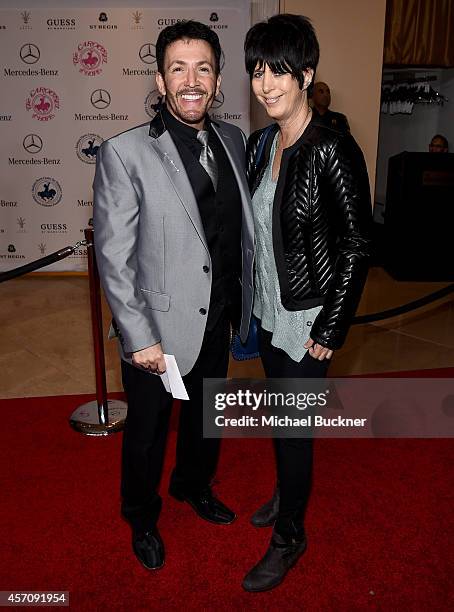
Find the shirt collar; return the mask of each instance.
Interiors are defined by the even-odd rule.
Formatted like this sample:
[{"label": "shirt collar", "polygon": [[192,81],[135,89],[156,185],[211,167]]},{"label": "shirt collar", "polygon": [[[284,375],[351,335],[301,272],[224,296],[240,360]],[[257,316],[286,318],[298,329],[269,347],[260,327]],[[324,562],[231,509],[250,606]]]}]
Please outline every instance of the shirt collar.
[{"label": "shirt collar", "polygon": [[[187,137],[188,138],[197,139],[198,129],[184,123],[178,119],[168,110],[166,106],[163,106],[162,111],[162,116],[164,123],[168,129],[177,133],[178,135]],[[208,115],[205,117],[204,129],[208,130],[210,123],[210,119]]]}]

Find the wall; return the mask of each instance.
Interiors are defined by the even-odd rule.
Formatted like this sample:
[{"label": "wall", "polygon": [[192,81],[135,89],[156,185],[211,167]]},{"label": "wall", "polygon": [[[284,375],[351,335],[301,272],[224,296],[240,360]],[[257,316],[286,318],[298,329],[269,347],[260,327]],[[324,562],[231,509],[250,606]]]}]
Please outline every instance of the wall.
[{"label": "wall", "polygon": [[[155,8],[161,5],[167,8],[209,7],[216,11],[217,6],[225,6],[226,3],[220,3],[215,0],[173,0],[167,3],[158,3],[154,0],[95,0],[0,0],[0,8],[24,8],[30,10],[34,8],[47,8],[49,7],[62,8],[84,7],[97,9],[100,8],[112,8],[116,7],[123,8],[129,6],[135,10],[139,10],[142,8]],[[243,8],[248,0],[229,0],[228,4],[230,8],[238,7]]]},{"label": "wall", "polygon": [[[166,8],[167,0],[156,0],[151,8],[116,7],[99,5],[87,9],[86,2],[76,0],[48,8],[52,2],[29,1],[26,8],[17,2],[14,8],[4,9],[6,2],[0,3],[0,136],[4,153],[0,159],[0,269],[4,270],[39,259],[83,238],[83,231],[93,217],[92,185],[97,151],[103,140],[154,118],[159,98],[154,79],[157,69],[153,46],[162,27],[179,19],[199,19],[217,30],[226,56],[221,90],[210,115],[215,119],[227,119],[241,127],[246,133],[249,129],[249,81],[243,68],[243,51],[238,41],[243,40],[249,25],[249,0],[234,3],[223,0],[213,3],[172,2],[173,8]],[[86,246],[79,245],[71,255],[46,267],[45,272],[86,270]]]},{"label": "wall", "polygon": [[[320,65],[317,78],[328,82],[332,90],[332,108],[348,115],[353,133],[365,153],[373,193],[374,189],[378,130],[380,89],[386,0],[340,0],[336,2],[329,0],[281,0],[281,12],[287,12],[305,14],[312,19],[317,31],[322,51]],[[69,7],[74,6],[93,6],[92,0],[40,0],[37,6]],[[133,0],[97,0],[96,7],[131,6],[136,8],[142,4]],[[0,8],[12,8],[30,7],[30,0],[0,0]],[[210,6],[215,9],[217,3],[212,0],[193,0],[193,6]],[[172,0],[172,6],[188,6],[188,0]],[[230,6],[243,6],[245,0],[230,0]],[[142,6],[149,6],[149,2],[144,2]],[[243,65],[238,68],[243,71]]]},{"label": "wall", "polygon": [[384,30],[386,0],[339,0],[335,3],[331,0],[281,0],[281,12],[303,14],[311,18],[317,33],[321,50],[321,57],[316,80],[323,80],[329,84],[332,94],[332,110],[343,112],[348,116],[352,132],[364,152],[369,173],[372,194],[374,193],[379,117]]}]

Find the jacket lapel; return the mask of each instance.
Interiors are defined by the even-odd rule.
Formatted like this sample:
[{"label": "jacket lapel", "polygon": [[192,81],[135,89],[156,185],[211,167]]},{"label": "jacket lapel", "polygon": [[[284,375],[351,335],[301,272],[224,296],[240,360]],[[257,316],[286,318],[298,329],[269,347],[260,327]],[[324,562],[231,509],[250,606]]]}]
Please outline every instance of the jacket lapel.
[{"label": "jacket lapel", "polygon": [[223,145],[230,162],[239,187],[242,201],[243,217],[243,236],[247,235],[254,236],[254,227],[249,188],[246,178],[244,164],[242,164],[237,152],[234,142],[230,136],[213,122],[212,126]]},{"label": "jacket lapel", "polygon": [[[208,247],[198,206],[188,177],[183,163],[176,147],[168,131],[165,127],[159,112],[150,124],[150,143],[156,153],[192,223],[208,252]],[[243,236],[254,236],[253,218],[248,184],[246,179],[244,166],[241,161],[232,138],[212,121],[212,126],[224,147],[239,187],[242,202],[243,220]]]},{"label": "jacket lapel", "polygon": [[166,172],[180,200],[206,249],[208,250],[204,231],[198,207],[191,185],[181,158],[175,145],[168,131],[166,129],[158,138],[154,137],[150,138],[151,145],[161,161],[163,168]]}]

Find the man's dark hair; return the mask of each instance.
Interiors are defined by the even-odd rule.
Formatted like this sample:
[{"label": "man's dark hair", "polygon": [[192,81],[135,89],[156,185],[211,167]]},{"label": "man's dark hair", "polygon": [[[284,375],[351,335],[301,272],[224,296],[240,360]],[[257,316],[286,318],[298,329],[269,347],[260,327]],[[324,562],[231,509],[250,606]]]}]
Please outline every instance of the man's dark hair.
[{"label": "man's dark hair", "polygon": [[[244,46],[246,70],[252,80],[253,74],[257,65],[262,69],[266,63],[274,73],[280,74],[289,73],[297,80],[301,90],[304,84],[304,71],[310,68],[315,72],[319,61],[319,46],[315,31],[309,19],[301,15],[279,14],[253,26],[247,33]],[[308,89],[308,95],[312,92],[314,78]]]},{"label": "man's dark hair", "polygon": [[217,76],[220,73],[222,52],[218,36],[214,31],[204,24],[193,20],[189,20],[176,23],[163,29],[159,35],[156,44],[156,56],[158,72],[164,76],[164,60],[166,48],[175,41],[187,39],[203,40],[210,44],[214,54],[215,60],[215,71]]}]

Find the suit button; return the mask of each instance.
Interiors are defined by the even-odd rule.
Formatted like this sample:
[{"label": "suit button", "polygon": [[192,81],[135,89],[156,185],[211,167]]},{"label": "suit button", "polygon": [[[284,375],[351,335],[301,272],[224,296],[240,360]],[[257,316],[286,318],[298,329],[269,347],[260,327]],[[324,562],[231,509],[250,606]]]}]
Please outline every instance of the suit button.
[{"label": "suit button", "polygon": [[203,268],[202,268],[205,273],[208,273],[209,271],[209,267],[206,265],[204,265]]},{"label": "suit button", "polygon": [[312,326],[312,321],[307,321],[307,326],[310,327]]},{"label": "suit button", "polygon": [[199,312],[201,315],[205,315],[207,314],[207,310],[205,308],[201,308],[200,307]]}]

